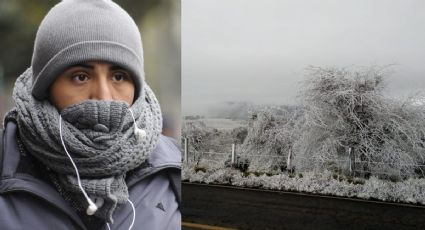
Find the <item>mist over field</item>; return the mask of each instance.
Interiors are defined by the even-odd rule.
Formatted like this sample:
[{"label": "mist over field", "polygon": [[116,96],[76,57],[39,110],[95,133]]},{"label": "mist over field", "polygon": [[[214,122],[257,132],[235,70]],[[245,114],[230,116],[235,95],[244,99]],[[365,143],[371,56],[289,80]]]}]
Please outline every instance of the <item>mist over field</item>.
[{"label": "mist over field", "polygon": [[425,30],[421,29],[425,21],[425,2],[419,0],[399,1],[395,0],[359,1],[347,1],[327,0],[318,2],[307,0],[298,1],[276,0],[257,1],[253,0],[207,0],[203,1],[187,0],[182,3],[182,114],[191,114],[214,115],[214,110],[224,110],[229,102],[261,104],[295,105],[297,101],[297,97],[301,82],[306,78],[304,70],[310,66],[347,68],[367,66],[390,66],[391,72],[387,75],[388,85],[384,93],[392,97],[407,97],[425,88],[425,66],[423,62],[425,58]]}]

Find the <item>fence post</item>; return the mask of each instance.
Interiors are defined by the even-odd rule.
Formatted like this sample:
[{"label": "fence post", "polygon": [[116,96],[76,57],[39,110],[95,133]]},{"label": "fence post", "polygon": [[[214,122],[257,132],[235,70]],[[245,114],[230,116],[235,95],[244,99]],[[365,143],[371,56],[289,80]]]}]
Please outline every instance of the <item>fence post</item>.
[{"label": "fence post", "polygon": [[348,152],[349,150],[349,166],[350,174],[353,175],[354,175],[355,167],[355,158],[352,148],[353,147],[349,147]]},{"label": "fence post", "polygon": [[189,145],[188,141],[189,142],[188,138],[184,138],[184,160],[187,164],[188,162],[188,143]]},{"label": "fence post", "polygon": [[287,171],[290,171],[292,168],[292,148],[289,148],[289,152],[287,160]]},{"label": "fence post", "polygon": [[236,155],[235,150],[235,145],[233,142],[232,147],[232,151],[231,160],[231,164],[234,164],[235,162],[235,153]]}]

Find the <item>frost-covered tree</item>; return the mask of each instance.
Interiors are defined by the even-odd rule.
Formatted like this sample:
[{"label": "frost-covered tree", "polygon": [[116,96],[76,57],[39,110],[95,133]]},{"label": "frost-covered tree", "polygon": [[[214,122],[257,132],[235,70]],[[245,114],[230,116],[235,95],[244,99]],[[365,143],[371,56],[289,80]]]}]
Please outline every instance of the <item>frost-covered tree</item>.
[{"label": "frost-covered tree", "polygon": [[263,110],[252,113],[246,138],[242,146],[242,154],[250,159],[250,169],[257,171],[282,170],[286,168],[286,162],[288,154],[291,150],[294,139],[294,132],[293,132],[296,114],[294,109],[291,113],[285,112],[281,112],[277,113],[275,109],[263,109]]},{"label": "frost-covered tree", "polygon": [[205,149],[206,141],[208,138],[210,132],[204,122],[200,120],[186,120],[183,122],[182,129],[182,137],[184,138],[188,138],[190,144],[191,150],[198,151]]},{"label": "frost-covered tree", "polygon": [[324,168],[337,169],[349,173],[349,167],[352,167],[357,174],[362,176],[375,175],[382,177],[401,178],[419,175],[424,175],[424,168],[416,165],[424,164],[425,155],[424,142],[425,125],[424,106],[385,97],[383,93],[384,86],[385,69],[374,67],[352,71],[344,69],[332,68],[321,68],[311,67],[310,72],[311,76],[306,83],[302,96],[306,110],[299,138],[295,144],[296,154],[296,166],[298,170]]},{"label": "frost-covered tree", "polygon": [[233,143],[240,145],[241,144],[244,142],[248,133],[248,131],[247,127],[239,127],[232,129],[230,132],[230,134],[233,140]]}]

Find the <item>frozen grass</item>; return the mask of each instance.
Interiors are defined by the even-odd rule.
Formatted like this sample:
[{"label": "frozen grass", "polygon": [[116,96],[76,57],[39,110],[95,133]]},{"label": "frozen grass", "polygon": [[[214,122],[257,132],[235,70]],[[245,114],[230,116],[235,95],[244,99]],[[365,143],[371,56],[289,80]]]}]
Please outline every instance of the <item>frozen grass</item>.
[{"label": "frozen grass", "polygon": [[199,168],[192,164],[187,164],[183,166],[182,179],[185,181],[212,184],[226,184],[241,187],[260,188],[264,189],[290,191],[306,192],[308,193],[367,199],[373,199],[390,202],[408,203],[425,205],[425,179],[415,179],[411,178],[403,181],[395,182],[388,181],[373,177],[368,179],[344,177],[326,170],[322,172],[308,172],[301,174],[292,174],[281,173],[276,175],[257,173],[244,173],[231,168],[215,169],[211,169]]}]

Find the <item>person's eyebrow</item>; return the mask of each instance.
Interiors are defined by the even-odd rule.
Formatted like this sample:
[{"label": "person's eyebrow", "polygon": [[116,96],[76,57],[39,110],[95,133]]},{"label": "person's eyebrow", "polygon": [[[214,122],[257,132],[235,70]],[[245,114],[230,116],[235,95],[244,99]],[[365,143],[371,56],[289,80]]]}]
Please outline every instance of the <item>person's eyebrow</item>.
[{"label": "person's eyebrow", "polygon": [[121,66],[115,65],[114,65],[110,67],[110,70],[127,70]]},{"label": "person's eyebrow", "polygon": [[80,64],[71,65],[68,69],[76,67],[88,68],[89,69],[94,69],[94,66],[87,63],[78,63]]}]

